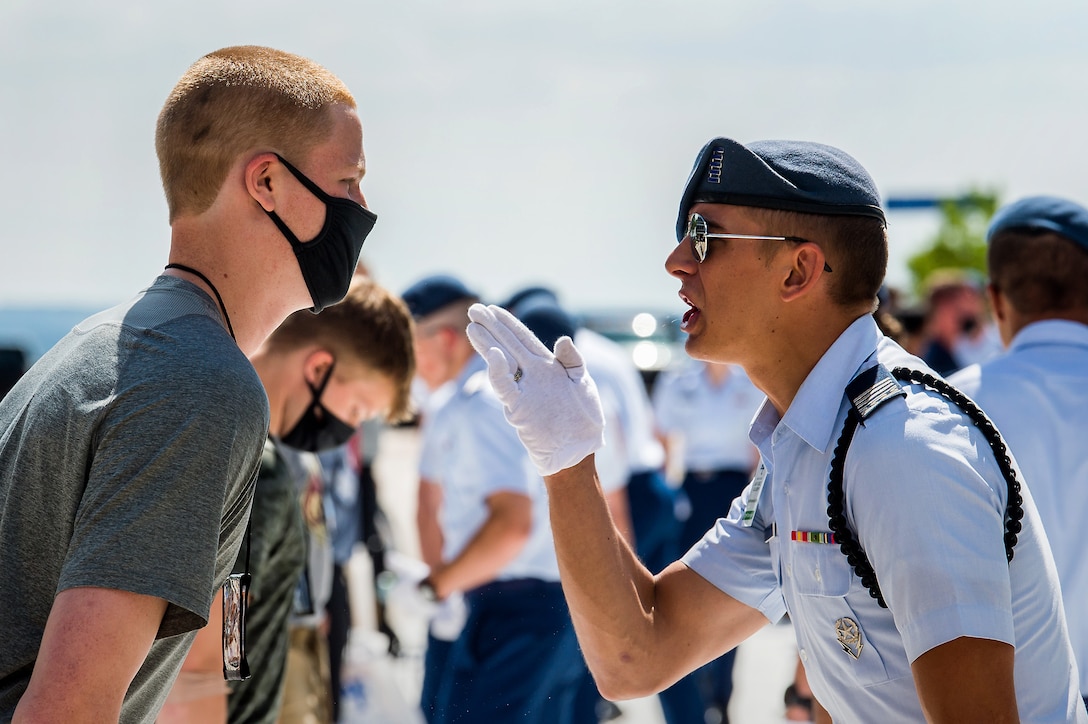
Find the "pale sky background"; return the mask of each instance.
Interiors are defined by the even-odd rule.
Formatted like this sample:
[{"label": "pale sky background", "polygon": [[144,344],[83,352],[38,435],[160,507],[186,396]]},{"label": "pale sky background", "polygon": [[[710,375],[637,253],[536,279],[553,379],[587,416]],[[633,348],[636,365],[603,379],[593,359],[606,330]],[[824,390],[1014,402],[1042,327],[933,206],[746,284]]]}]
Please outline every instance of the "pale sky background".
[{"label": "pale sky background", "polygon": [[[178,77],[197,57],[225,45],[261,43],[309,56],[339,75],[358,97],[369,170],[363,189],[379,220],[362,253],[379,280],[397,292],[427,273],[452,272],[493,300],[529,283],[551,284],[571,308],[646,306],[683,311],[662,262],[672,246],[677,201],[696,153],[711,137],[804,139],[840,146],[867,166],[885,196],[961,193],[973,185],[995,189],[1007,200],[1034,193],[1058,193],[1088,203],[1084,138],[1088,104],[1088,4],[1082,0],[978,1],[769,0],[469,2],[296,2],[239,0],[166,2],[0,0],[0,305],[111,304],[126,299],[153,279],[166,261],[169,233],[153,147],[155,116]],[[905,260],[935,227],[932,214],[903,212],[890,215],[891,259],[888,282],[906,285]]]}]

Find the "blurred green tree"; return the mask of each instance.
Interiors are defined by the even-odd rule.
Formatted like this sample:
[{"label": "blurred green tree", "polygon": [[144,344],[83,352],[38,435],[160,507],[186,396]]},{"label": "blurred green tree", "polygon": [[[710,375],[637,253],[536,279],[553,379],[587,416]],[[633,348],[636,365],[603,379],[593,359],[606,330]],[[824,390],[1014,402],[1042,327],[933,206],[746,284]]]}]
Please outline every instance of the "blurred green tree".
[{"label": "blurred green tree", "polygon": [[999,204],[998,194],[991,190],[973,189],[961,197],[944,199],[940,205],[941,220],[939,229],[929,247],[909,258],[907,264],[911,275],[915,293],[920,298],[924,297],[927,280],[935,272],[942,270],[959,270],[978,274],[982,278],[986,278],[986,249],[985,236],[988,225]]}]

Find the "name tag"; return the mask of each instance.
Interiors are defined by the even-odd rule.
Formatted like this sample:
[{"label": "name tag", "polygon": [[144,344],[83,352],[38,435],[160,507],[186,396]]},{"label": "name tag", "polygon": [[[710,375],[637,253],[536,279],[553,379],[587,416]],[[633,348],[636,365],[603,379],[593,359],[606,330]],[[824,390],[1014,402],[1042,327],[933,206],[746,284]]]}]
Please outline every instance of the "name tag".
[{"label": "name tag", "polygon": [[761,462],[750,484],[749,491],[746,501],[745,508],[741,523],[745,527],[751,527],[754,521],[756,511],[760,494],[767,477],[767,471],[763,463]]}]

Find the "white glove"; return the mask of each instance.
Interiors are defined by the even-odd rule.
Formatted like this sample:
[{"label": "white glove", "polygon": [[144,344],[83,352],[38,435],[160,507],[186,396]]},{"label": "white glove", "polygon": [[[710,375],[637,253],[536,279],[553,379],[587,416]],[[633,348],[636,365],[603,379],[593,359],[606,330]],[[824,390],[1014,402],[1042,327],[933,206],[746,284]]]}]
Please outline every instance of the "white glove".
[{"label": "white glove", "polygon": [[506,419],[514,426],[531,459],[542,476],[547,476],[574,465],[603,446],[604,417],[596,386],[587,372],[583,359],[570,338],[565,336],[556,341],[554,355],[515,317],[500,307],[474,304],[469,310],[468,336],[475,349],[487,361],[491,384],[504,406]]},{"label": "white glove", "polygon": [[438,604],[437,609],[431,619],[430,626],[430,632],[435,638],[445,641],[456,641],[464,627],[468,613],[467,605],[461,592],[455,592]]},{"label": "white glove", "polygon": [[386,583],[384,599],[386,606],[412,617],[426,621],[431,619],[438,609],[438,603],[424,596],[420,590],[419,583],[429,574],[430,568],[423,562],[395,551],[386,552],[387,580],[392,579],[392,583]]}]

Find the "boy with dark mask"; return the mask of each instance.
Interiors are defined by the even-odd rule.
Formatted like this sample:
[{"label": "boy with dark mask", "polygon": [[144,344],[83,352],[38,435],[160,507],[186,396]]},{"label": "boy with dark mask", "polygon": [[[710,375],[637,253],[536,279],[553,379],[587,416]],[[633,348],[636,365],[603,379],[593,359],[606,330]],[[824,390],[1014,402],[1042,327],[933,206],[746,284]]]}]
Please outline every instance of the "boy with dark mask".
[{"label": "boy with dark mask", "polygon": [[[307,554],[306,532],[300,505],[298,451],[319,452],[341,446],[362,422],[378,416],[395,423],[408,415],[410,381],[415,371],[411,317],[402,301],[369,279],[358,277],[344,300],[315,315],[303,310],[289,317],[250,358],[268,393],[271,409],[270,438],[266,445],[253,503],[249,568],[252,574],[251,603],[246,634],[246,646],[253,675],[249,680],[230,682],[230,697],[222,679],[220,608],[213,604],[213,618],[199,634],[162,715],[169,721],[222,721],[275,722],[280,713],[288,650],[288,622]],[[292,646],[323,654],[316,638],[292,636]],[[244,549],[234,570],[242,571],[245,563]]]},{"label": "boy with dark mask", "polygon": [[291,312],[334,304],[347,292],[361,246],[374,221],[359,187],[365,168],[361,126],[354,98],[338,77],[308,59],[269,48],[248,46],[221,49],[194,62],[170,93],[157,121],[156,147],[171,229],[167,269],[133,300],[82,322],[31,369],[0,404],[0,617],[5,640],[0,649],[0,720],[22,717],[34,721],[147,721],[157,716],[198,629],[206,624],[215,590],[225,583],[241,546],[269,419],[268,400],[248,357]]}]

